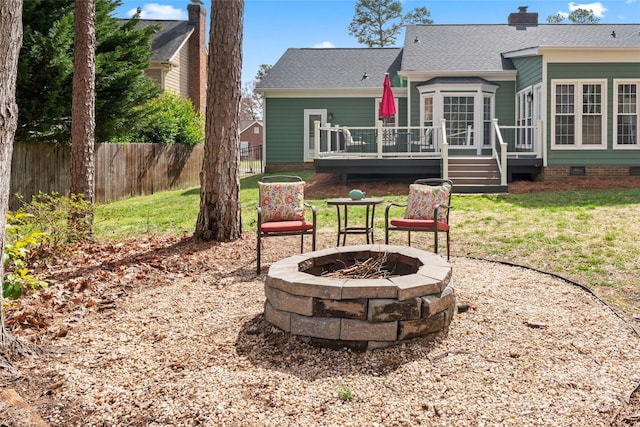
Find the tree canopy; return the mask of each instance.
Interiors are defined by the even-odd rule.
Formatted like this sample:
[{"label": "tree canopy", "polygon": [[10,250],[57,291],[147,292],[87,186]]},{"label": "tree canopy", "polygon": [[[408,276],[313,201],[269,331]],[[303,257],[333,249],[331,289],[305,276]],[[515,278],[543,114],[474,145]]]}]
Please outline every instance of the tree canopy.
[{"label": "tree canopy", "polygon": [[[71,101],[72,97],[74,0],[30,0],[25,2],[23,11],[24,41],[19,61],[17,96],[20,113],[17,140],[52,140],[68,142],[70,138]],[[151,55],[151,39],[159,27],[136,28],[139,14],[125,21],[113,17],[113,13],[120,4],[120,0],[96,0],[96,121],[95,138],[99,143],[132,132],[145,110],[140,107],[159,94],[160,90],[143,72],[148,66]]]},{"label": "tree canopy", "polygon": [[372,47],[386,47],[395,44],[398,36],[405,25],[418,24],[433,24],[433,20],[429,19],[430,13],[425,7],[418,7],[403,16],[401,2],[393,0],[358,0],[355,7],[355,14],[348,28],[349,34],[357,38],[359,43]]},{"label": "tree canopy", "polygon": [[593,12],[593,10],[588,10],[579,8],[566,15],[560,13],[553,15],[547,17],[547,23],[552,24],[558,24],[563,23],[565,19],[569,20],[572,24],[596,24],[600,22],[600,18],[596,17]]}]

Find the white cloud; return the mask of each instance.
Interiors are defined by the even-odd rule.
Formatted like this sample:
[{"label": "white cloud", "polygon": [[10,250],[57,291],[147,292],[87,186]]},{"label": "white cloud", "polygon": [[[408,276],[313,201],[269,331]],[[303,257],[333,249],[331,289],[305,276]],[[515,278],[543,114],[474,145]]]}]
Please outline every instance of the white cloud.
[{"label": "white cloud", "polygon": [[625,4],[626,3],[627,4],[631,4],[635,2],[637,0],[626,0]]},{"label": "white cloud", "polygon": [[[186,10],[181,10],[168,5],[163,5],[156,3],[148,3],[143,6],[140,17],[143,19],[175,20],[187,20],[187,15]],[[127,12],[127,16],[131,17],[136,13],[136,9],[133,9]]]},{"label": "white cloud", "polygon": [[608,10],[602,3],[598,2],[583,4],[577,4],[573,2],[569,2],[569,10],[572,12],[578,9],[591,10],[594,16],[600,18],[604,18],[604,13]]},{"label": "white cloud", "polygon": [[315,44],[313,47],[314,48],[335,48],[335,45],[331,42],[327,41],[323,41],[323,42]]}]

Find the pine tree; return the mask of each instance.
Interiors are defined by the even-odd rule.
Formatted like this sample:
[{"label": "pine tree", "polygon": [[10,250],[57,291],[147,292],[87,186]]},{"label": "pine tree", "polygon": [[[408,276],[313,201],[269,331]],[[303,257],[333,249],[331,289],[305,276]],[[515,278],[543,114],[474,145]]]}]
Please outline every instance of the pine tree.
[{"label": "pine tree", "polygon": [[[74,0],[30,0],[25,3],[23,12],[24,32],[24,41],[19,64],[17,94],[20,112],[17,140],[70,141],[70,130],[73,58]],[[142,72],[147,68],[151,54],[151,40],[158,27],[153,26],[137,29],[137,16],[123,23],[112,15],[120,4],[119,0],[96,0],[96,120],[95,139],[99,142],[130,133],[140,121],[140,116],[143,112],[140,106],[159,94],[159,88]]]}]

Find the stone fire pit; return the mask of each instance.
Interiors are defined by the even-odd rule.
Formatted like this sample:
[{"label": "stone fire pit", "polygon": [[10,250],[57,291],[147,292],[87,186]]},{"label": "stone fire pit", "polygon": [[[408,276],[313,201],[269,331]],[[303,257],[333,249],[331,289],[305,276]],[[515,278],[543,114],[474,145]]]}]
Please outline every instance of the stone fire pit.
[{"label": "stone fire pit", "polygon": [[[438,255],[410,247],[381,245],[362,245],[338,247],[292,256],[271,265],[265,283],[265,320],[283,330],[297,336],[314,345],[336,348],[346,347],[357,350],[365,350],[384,347],[418,337],[434,337],[440,334],[446,334],[453,317],[455,301],[451,266]],[[388,278],[358,278],[340,277],[336,270],[346,269],[383,254],[386,258],[385,268]]]}]

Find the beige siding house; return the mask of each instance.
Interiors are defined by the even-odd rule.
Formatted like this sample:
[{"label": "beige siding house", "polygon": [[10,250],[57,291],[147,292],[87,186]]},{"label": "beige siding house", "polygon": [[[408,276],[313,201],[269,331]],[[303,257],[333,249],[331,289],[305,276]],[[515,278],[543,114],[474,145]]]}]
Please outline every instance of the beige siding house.
[{"label": "beige siding house", "polygon": [[140,20],[139,26],[159,25],[160,29],[155,35],[152,46],[153,55],[146,73],[152,79],[165,91],[171,91],[191,100],[195,108],[200,112],[204,112],[206,107],[206,81],[207,57],[205,33],[206,29],[206,12],[200,4],[188,4],[188,21],[174,20]]}]

